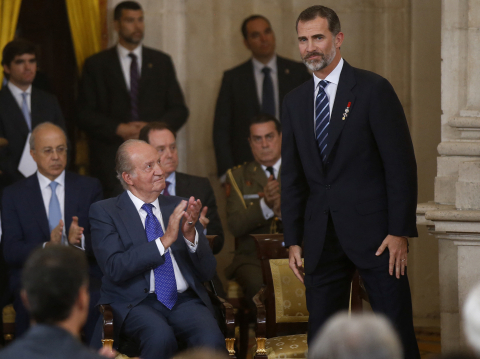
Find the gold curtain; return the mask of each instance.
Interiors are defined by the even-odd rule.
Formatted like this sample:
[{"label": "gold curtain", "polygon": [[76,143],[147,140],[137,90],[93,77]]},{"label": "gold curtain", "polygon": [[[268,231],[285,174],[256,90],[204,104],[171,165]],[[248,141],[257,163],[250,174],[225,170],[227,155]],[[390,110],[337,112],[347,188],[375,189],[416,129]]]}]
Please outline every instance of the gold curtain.
[{"label": "gold curtain", "polygon": [[[20,10],[21,0],[0,0],[0,59],[3,49],[7,43],[14,39],[15,32],[19,13]],[[0,85],[3,80],[3,71],[0,71]]]},{"label": "gold curtain", "polygon": [[78,68],[80,72],[83,66],[85,59],[94,54],[102,50],[102,39],[101,20],[99,0],[66,0],[67,9],[72,36]]}]

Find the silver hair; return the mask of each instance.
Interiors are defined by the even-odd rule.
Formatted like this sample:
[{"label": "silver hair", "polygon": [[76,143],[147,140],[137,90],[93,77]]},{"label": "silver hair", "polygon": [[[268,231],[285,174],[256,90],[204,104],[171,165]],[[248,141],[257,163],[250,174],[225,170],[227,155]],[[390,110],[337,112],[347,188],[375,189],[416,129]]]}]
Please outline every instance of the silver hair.
[{"label": "silver hair", "polygon": [[477,356],[480,356],[480,284],[477,284],[469,293],[467,297],[463,306],[463,314],[462,312],[464,330],[467,341]]},{"label": "silver hair", "polygon": [[116,165],[115,169],[117,174],[117,178],[118,178],[122,186],[126,190],[128,190],[128,184],[123,180],[122,174],[125,172],[129,174],[133,174],[133,171],[135,167],[131,161],[130,156],[128,149],[132,146],[136,144],[143,143],[147,144],[145,141],[136,139],[131,139],[122,143],[119,147],[116,154]]},{"label": "silver hair", "polygon": [[52,126],[62,131],[63,135],[64,135],[66,140],[67,146],[68,148],[68,139],[65,132],[62,128],[51,122],[43,122],[35,127],[32,131],[29,141],[30,150],[34,151],[35,149],[35,138],[37,134],[37,132],[47,127],[52,127]]},{"label": "silver hair", "polygon": [[390,323],[384,316],[372,313],[356,314],[349,315],[345,312],[336,315],[328,320],[320,332],[313,341],[309,349],[308,359],[399,359],[403,358],[403,353],[401,344],[398,336]]}]

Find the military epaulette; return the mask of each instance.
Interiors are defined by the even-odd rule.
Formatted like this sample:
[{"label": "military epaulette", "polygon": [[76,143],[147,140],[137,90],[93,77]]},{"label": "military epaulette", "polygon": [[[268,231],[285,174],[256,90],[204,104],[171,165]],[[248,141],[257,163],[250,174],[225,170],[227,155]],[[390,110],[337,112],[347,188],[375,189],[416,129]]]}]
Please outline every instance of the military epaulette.
[{"label": "military epaulette", "polygon": [[[227,170],[227,176],[229,179],[235,191],[238,195],[240,199],[241,202],[245,208],[246,210],[247,206],[246,203],[236,181],[232,173],[232,169],[228,169],[230,170]],[[235,170],[235,167],[234,168]]]}]

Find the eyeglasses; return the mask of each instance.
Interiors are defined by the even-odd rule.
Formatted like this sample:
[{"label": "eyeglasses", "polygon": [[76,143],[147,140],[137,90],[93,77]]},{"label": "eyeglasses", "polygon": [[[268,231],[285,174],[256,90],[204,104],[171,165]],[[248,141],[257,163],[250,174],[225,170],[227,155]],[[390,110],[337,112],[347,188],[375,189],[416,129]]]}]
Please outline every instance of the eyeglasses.
[{"label": "eyeglasses", "polygon": [[48,156],[52,156],[55,151],[56,153],[56,154],[60,156],[66,154],[66,153],[68,149],[66,146],[60,146],[56,148],[57,149],[49,147],[41,149],[40,151],[43,155]]}]

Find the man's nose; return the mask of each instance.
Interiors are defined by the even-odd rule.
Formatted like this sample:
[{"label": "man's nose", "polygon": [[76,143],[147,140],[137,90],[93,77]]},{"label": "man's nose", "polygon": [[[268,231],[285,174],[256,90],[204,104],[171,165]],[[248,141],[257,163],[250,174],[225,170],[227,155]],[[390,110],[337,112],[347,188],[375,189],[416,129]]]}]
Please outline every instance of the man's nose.
[{"label": "man's nose", "polygon": [[312,39],[308,39],[310,40],[307,40],[307,44],[306,51],[309,52],[313,52],[315,49],[314,43],[313,43]]},{"label": "man's nose", "polygon": [[163,169],[160,163],[158,163],[155,165],[155,169],[154,173],[157,175],[163,175],[164,173]]},{"label": "man's nose", "polygon": [[268,147],[268,142],[266,138],[263,138],[262,141],[262,146],[263,148]]}]

